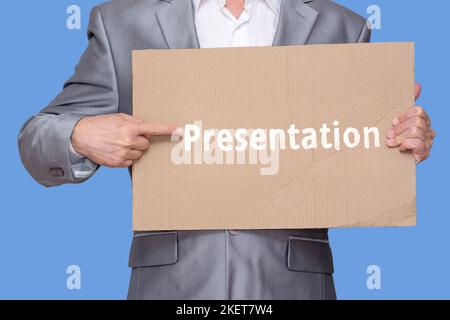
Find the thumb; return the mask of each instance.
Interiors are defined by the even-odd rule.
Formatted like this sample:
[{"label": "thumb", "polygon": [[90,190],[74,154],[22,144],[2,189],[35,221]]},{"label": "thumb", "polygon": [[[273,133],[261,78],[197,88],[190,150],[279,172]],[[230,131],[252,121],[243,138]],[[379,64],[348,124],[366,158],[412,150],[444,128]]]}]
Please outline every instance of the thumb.
[{"label": "thumb", "polygon": [[418,100],[419,99],[421,94],[422,88],[420,83],[416,83],[415,88],[415,100]]},{"label": "thumb", "polygon": [[171,135],[178,127],[178,126],[174,124],[170,124],[152,123],[148,123],[144,122],[139,125],[139,131],[140,135],[148,136],[154,136]]}]

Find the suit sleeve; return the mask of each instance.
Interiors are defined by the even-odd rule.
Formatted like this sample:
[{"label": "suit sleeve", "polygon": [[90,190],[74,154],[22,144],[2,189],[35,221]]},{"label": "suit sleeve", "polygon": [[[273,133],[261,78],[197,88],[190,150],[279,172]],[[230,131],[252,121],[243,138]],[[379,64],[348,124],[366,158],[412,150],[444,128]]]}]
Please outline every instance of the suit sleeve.
[{"label": "suit sleeve", "polygon": [[62,92],[44,109],[25,123],[20,132],[18,138],[19,151],[24,165],[29,173],[36,181],[45,186],[55,186],[67,183],[80,183],[92,176],[98,166],[87,159],[76,159],[74,163],[70,142],[73,130],[78,121],[84,117],[118,112],[118,95],[117,80],[110,45],[101,15],[100,8],[96,7],[91,12],[88,30],[89,45],[81,57],[74,74],[64,85]]}]

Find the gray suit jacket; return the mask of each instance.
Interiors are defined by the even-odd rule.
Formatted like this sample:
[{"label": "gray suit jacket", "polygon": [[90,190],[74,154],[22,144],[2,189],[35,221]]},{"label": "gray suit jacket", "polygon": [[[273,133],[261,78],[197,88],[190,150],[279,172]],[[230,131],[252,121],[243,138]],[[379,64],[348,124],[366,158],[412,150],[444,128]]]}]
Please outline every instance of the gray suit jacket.
[{"label": "gray suit jacket", "polygon": [[[129,263],[132,270],[129,293],[131,299],[185,298],[196,299],[335,299],[332,254],[328,243],[327,230],[261,230],[257,231],[152,232],[136,234],[133,240]],[[92,10],[88,29],[89,45],[81,58],[74,75],[65,83],[63,91],[44,109],[25,123],[19,135],[19,147],[22,160],[29,173],[40,183],[47,186],[82,182],[88,178],[73,177],[69,155],[70,138],[74,127],[82,117],[120,112],[132,114],[131,53],[133,49],[199,48],[196,33],[191,0],[116,0],[97,6]],[[368,42],[371,35],[364,18],[328,0],[282,0],[280,19],[274,42],[278,46],[311,44]]]}]

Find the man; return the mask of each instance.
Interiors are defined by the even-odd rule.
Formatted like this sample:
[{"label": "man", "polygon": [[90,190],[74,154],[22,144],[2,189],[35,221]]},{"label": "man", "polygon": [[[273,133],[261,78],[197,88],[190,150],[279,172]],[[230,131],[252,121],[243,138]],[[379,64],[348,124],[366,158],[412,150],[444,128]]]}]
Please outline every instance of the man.
[{"label": "man", "polygon": [[[46,186],[83,182],[93,175],[98,166],[129,167],[149,149],[149,139],[155,135],[170,135],[177,127],[172,124],[147,123],[132,117],[131,50],[150,48],[154,49],[181,48],[318,44],[368,42],[371,33],[364,19],[352,12],[327,0],[122,0],[102,4],[92,10],[88,32],[89,45],[81,59],[72,78],[65,84],[64,89],[51,104],[26,123],[19,136],[20,153],[26,168],[37,181]],[[179,231],[136,233],[133,240],[129,263],[132,270],[129,293],[131,299],[335,299],[332,256],[326,230],[285,230],[231,231]],[[428,157],[435,134],[431,127],[430,119],[422,108],[414,107],[394,120],[386,142],[390,147],[409,152],[420,162]],[[421,87],[416,86],[417,98]]]}]

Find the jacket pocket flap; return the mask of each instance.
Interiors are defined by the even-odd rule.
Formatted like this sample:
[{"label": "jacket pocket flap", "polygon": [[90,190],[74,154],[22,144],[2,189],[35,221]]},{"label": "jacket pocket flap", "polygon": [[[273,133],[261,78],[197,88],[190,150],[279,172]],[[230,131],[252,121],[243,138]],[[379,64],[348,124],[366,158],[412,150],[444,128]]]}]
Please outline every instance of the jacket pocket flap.
[{"label": "jacket pocket flap", "polygon": [[178,237],[176,232],[170,232],[166,233],[139,233],[134,236],[132,243],[129,260],[129,267],[134,268],[144,267],[159,266],[174,264],[176,263],[178,258],[177,245],[177,239]]},{"label": "jacket pocket flap", "polygon": [[327,240],[307,238],[291,237],[289,239],[288,254],[288,268],[293,271],[314,273],[333,274],[334,270],[331,249]]}]

